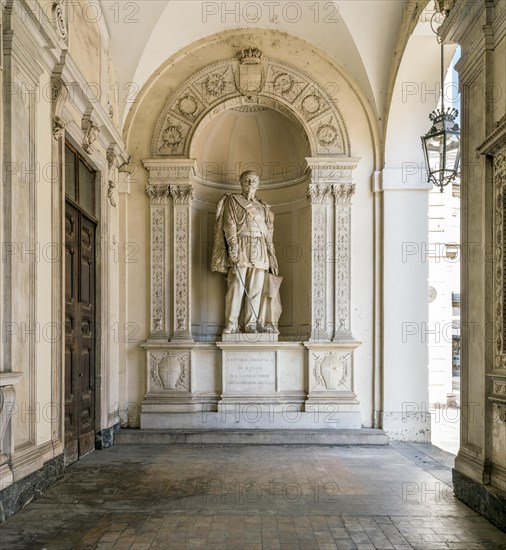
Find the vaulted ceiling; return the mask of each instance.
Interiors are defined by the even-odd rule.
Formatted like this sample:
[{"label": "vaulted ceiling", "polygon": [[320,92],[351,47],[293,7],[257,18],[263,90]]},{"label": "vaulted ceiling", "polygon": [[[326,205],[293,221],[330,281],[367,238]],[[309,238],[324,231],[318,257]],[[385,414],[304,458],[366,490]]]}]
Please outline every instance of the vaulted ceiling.
[{"label": "vaulted ceiling", "polygon": [[[112,57],[118,81],[122,86],[133,81],[135,90],[139,90],[159,67],[171,56],[195,41],[219,32],[240,27],[273,29],[296,35],[326,52],[351,80],[359,86],[380,120],[387,110],[387,95],[394,71],[400,33],[407,20],[412,16],[410,4],[399,0],[361,0],[282,2],[207,2],[196,0],[143,0],[139,2],[118,2],[114,0],[100,0],[110,36]],[[124,121],[127,109],[121,115]]]}]

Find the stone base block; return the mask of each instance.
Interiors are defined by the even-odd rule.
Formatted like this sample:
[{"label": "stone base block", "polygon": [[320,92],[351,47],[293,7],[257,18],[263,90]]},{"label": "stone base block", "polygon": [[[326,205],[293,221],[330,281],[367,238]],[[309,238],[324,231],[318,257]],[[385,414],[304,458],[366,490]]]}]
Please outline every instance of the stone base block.
[{"label": "stone base block", "polygon": [[391,439],[395,440],[417,442],[430,443],[431,439],[431,416],[429,412],[411,412],[410,409],[405,411],[383,411],[378,414],[378,418],[381,426]]},{"label": "stone base block", "polygon": [[114,444],[155,445],[261,445],[388,445],[388,436],[381,430],[364,428],[356,430],[341,429],[337,430],[298,430],[239,430],[235,429],[223,430],[142,430],[130,429],[122,430],[115,435]]},{"label": "stone base block", "polygon": [[484,517],[497,527],[506,532],[506,493],[493,488],[489,485],[482,484],[468,477],[453,469],[452,472],[452,478],[455,496],[464,503]]},{"label": "stone base block", "polygon": [[201,430],[205,429],[216,430],[244,429],[253,430],[318,430],[361,429],[360,411],[333,410],[328,412],[321,411],[301,412],[292,404],[286,404],[285,409],[279,413],[265,406],[249,403],[247,404],[236,404],[223,409],[219,412],[174,413],[142,411],[141,416],[141,429],[184,429]]}]

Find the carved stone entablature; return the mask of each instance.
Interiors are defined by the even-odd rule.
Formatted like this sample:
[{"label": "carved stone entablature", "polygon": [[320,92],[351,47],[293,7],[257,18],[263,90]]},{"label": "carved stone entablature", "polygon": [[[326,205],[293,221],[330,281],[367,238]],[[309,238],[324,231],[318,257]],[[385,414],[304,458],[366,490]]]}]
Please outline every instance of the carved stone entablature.
[{"label": "carved stone entablature", "polygon": [[284,114],[288,112],[301,123],[310,142],[312,155],[337,155],[349,158],[351,148],[347,129],[337,105],[327,91],[302,71],[291,64],[264,57],[257,48],[249,48],[240,52],[236,57],[213,64],[201,70],[188,79],[170,97],[160,115],[154,130],[151,146],[152,157],[189,157],[192,142],[202,126],[211,118],[220,114],[222,105],[234,101],[241,105],[250,103],[275,109]]},{"label": "carved stone entablature", "polygon": [[337,185],[332,185],[331,189],[334,196],[336,205],[347,206],[351,205],[351,200],[353,195],[355,191],[355,184],[335,184]]},{"label": "carved stone entablature", "polygon": [[149,369],[151,377],[152,387],[152,391],[190,392],[190,353],[183,353],[169,352],[167,353],[149,353]]},{"label": "carved stone entablature", "polygon": [[150,204],[155,205],[163,205],[167,203],[167,198],[170,194],[170,186],[166,184],[160,184],[156,185],[146,185],[146,193],[150,200]]},{"label": "carved stone entablature", "polygon": [[172,197],[174,204],[179,205],[190,205],[194,197],[194,189],[191,185],[182,186],[178,186],[170,186],[170,193]]},{"label": "carved stone entablature", "polygon": [[195,159],[178,159],[151,159],[142,161],[144,166],[149,173],[149,183],[159,184],[163,183],[170,184],[188,184],[191,178],[195,173]]},{"label": "carved stone entablature", "polygon": [[96,124],[89,118],[82,118],[81,128],[84,133],[83,141],[82,145],[84,150],[89,153],[93,153],[93,148],[92,146],[100,134],[100,130]]},{"label": "carved stone entablature", "polygon": [[328,185],[341,184],[352,184],[353,172],[357,166],[360,159],[358,158],[341,159],[333,157],[312,157],[306,159],[307,167],[307,171],[310,172],[311,180],[312,184],[324,184]]}]

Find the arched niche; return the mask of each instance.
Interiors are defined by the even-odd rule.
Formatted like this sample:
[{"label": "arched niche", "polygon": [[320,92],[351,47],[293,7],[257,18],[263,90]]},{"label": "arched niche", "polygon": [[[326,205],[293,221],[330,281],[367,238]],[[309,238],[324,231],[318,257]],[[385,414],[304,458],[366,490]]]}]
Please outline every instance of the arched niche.
[{"label": "arched niche", "polygon": [[309,335],[310,313],[309,299],[310,293],[309,252],[310,248],[309,223],[309,205],[306,195],[309,179],[306,160],[311,154],[309,141],[303,127],[295,117],[261,105],[235,102],[227,109],[221,109],[211,117],[206,118],[195,133],[190,148],[191,156],[195,161],[195,172],[192,178],[194,197],[192,204],[192,248],[201,252],[192,254],[192,338],[197,341],[215,341],[221,333],[224,320],[226,281],[224,275],[210,272],[216,205],[225,193],[240,193],[239,176],[244,170],[253,169],[259,174],[261,183],[258,195],[270,205],[275,215],[274,239],[280,271],[284,278],[280,293],[284,311],[279,322],[283,338],[303,339]]},{"label": "arched niche", "polygon": [[[350,156],[351,146],[346,125],[339,109],[325,87],[287,62],[265,57],[258,48],[249,47],[238,52],[237,56],[209,65],[189,77],[168,97],[154,127],[150,146],[151,158],[142,162],[149,173],[147,192],[151,200],[151,338],[190,341],[216,341],[223,327],[224,281],[210,271],[215,208],[223,193],[239,191],[237,181],[243,168],[252,163],[260,166],[264,181],[263,197],[279,217],[274,240],[280,239],[278,255],[286,271],[282,294],[284,313],[280,321],[287,337],[297,340],[332,341],[352,338],[350,327],[350,203],[355,190],[352,174],[359,160]],[[225,163],[225,175],[219,170],[210,178],[203,165]],[[265,168],[273,168],[273,163],[281,169],[273,174],[264,174]],[[174,209],[164,207],[170,195]],[[173,299],[171,304],[166,292],[172,289]],[[167,268],[171,275],[164,286]],[[264,140],[270,140],[270,147],[265,147]]]}]

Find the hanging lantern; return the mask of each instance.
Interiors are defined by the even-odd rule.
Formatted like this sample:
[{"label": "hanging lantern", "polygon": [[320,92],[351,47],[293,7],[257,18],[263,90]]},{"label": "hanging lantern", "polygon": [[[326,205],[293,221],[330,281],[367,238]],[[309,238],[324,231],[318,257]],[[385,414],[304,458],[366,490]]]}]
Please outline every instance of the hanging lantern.
[{"label": "hanging lantern", "polygon": [[455,109],[447,108],[445,112],[441,109],[437,109],[428,116],[433,125],[427,134],[421,138],[424,152],[428,180],[438,187],[442,193],[444,188],[459,175],[460,153],[460,129],[455,120],[459,112]]}]

